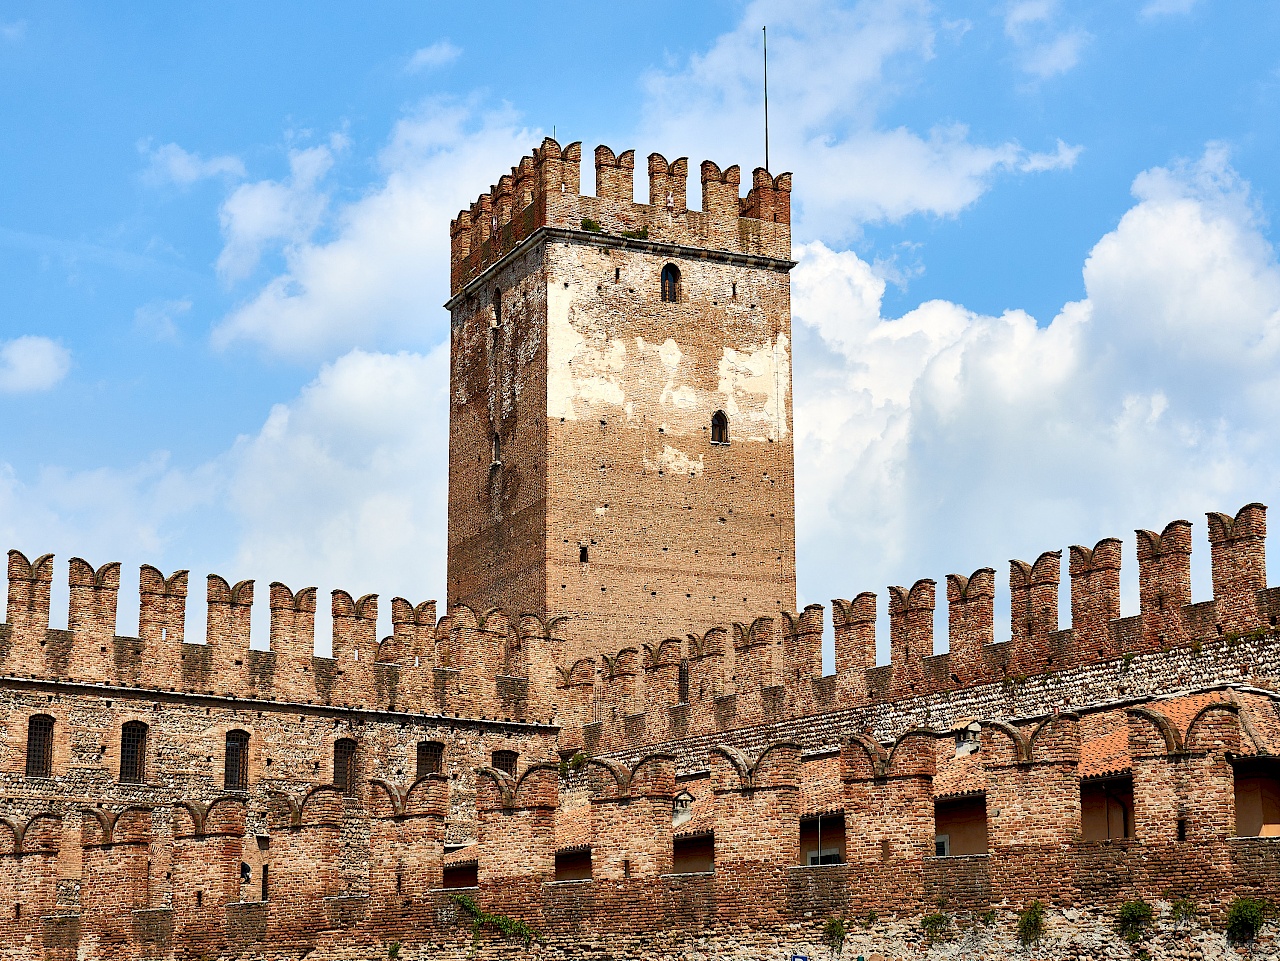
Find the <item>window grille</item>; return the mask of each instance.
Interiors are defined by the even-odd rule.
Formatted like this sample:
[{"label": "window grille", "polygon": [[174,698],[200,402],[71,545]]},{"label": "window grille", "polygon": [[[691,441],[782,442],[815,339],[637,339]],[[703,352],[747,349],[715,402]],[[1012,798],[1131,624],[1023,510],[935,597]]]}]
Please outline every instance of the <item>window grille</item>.
[{"label": "window grille", "polygon": [[516,774],[518,758],[518,752],[507,750],[499,750],[492,753],[492,766],[496,769],[503,771],[513,776]]},{"label": "window grille", "polygon": [[144,783],[146,776],[147,724],[137,721],[131,721],[123,725],[121,736],[120,767],[120,783]]},{"label": "window grille", "polygon": [[334,752],[334,769],[333,782],[344,794],[352,796],[358,793],[358,778],[357,745],[353,739],[340,739],[335,743]]},{"label": "window grille", "polygon": [[224,770],[224,789],[230,791],[245,791],[248,786],[248,760],[249,734],[241,730],[234,730],[227,733],[225,741]]},{"label": "window grille", "polygon": [[444,744],[436,741],[424,741],[417,744],[417,761],[416,776],[420,778],[430,774],[438,774],[443,773]]},{"label": "window grille", "polygon": [[26,776],[33,778],[46,778],[51,777],[54,719],[47,715],[36,715],[30,718],[28,728],[26,763]]}]

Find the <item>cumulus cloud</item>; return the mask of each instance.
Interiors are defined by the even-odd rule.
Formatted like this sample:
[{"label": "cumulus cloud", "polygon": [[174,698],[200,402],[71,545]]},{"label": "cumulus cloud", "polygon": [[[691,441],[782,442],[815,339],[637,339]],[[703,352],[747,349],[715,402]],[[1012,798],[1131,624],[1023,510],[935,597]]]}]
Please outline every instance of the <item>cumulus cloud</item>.
[{"label": "cumulus cloud", "polygon": [[[801,248],[795,273],[797,478],[802,591],[813,601],[896,583],[972,569],[1146,527],[1274,496],[1279,465],[1272,413],[1280,386],[1280,269],[1242,183],[1222,148],[1211,145],[1200,159],[1146,171],[1134,181],[1135,204],[1092,250],[1083,268],[1086,295],[1043,324],[1019,310],[992,317],[934,300],[894,319],[881,314],[884,280],[858,256],[814,243]],[[1205,550],[1196,554],[1197,596],[1206,596]],[[1132,585],[1132,559],[1127,559],[1126,592]]]},{"label": "cumulus cloud", "polygon": [[536,133],[520,127],[507,112],[478,117],[468,104],[433,100],[400,121],[381,155],[383,181],[337,213],[333,239],[309,239],[325,207],[314,180],[303,190],[298,177],[286,184],[245,185],[224,206],[224,229],[228,230],[227,274],[242,275],[270,240],[283,240],[285,268],[218,325],[213,340],[219,347],[245,341],[294,358],[324,356],[358,345],[373,346],[389,338],[423,346],[438,342],[445,329],[444,301],[448,298],[449,243],[446,224],[488,187],[489,181],[477,181],[477,172],[494,180],[540,139]]},{"label": "cumulus cloud", "polygon": [[416,50],[409,60],[405,70],[412,73],[434,69],[447,65],[457,60],[461,54],[462,50],[447,40],[442,40],[427,46]]},{"label": "cumulus cloud", "polygon": [[341,588],[357,595],[372,592],[383,594],[382,620],[389,625],[389,600],[397,594],[419,601],[443,596],[445,580],[447,476],[448,342],[428,354],[352,351],[325,367],[292,401],[274,407],[258,434],[241,440],[230,456],[229,500],[240,533],[235,568],[286,582],[294,589],[317,583],[326,590]]},{"label": "cumulus cloud", "polygon": [[26,335],[0,343],[0,393],[22,393],[48,390],[62,380],[70,369],[71,355],[67,349],[53,340],[44,336]]},{"label": "cumulus cloud", "polygon": [[1039,81],[1068,72],[1076,66],[1084,48],[1092,38],[1088,32],[1080,28],[1063,24],[1057,0],[1014,0],[1007,9],[1005,20],[1005,33],[1013,43],[1020,68]]},{"label": "cumulus cloud", "polygon": [[718,38],[706,52],[648,76],[645,119],[637,138],[642,147],[661,151],[672,145],[695,160],[708,156],[724,165],[739,163],[748,171],[762,162],[761,49],[760,23],[769,23],[769,57],[777,79],[770,90],[772,167],[794,170],[807,189],[794,197],[797,235],[841,241],[857,234],[860,224],[899,220],[914,214],[952,216],[975,202],[1005,172],[1033,173],[1069,167],[1078,148],[1061,145],[1055,154],[1032,153],[1016,142],[976,143],[965,124],[950,124],[923,131],[884,124],[881,118],[933,57],[937,32],[964,33],[956,24],[938,24],[933,6],[917,0],[844,4],[831,0],[801,0],[785,3],[759,1],[747,7],[737,28]]},{"label": "cumulus cloud", "polygon": [[236,188],[221,207],[220,216],[224,245],[217,262],[218,273],[224,281],[232,282],[246,278],[256,267],[265,249],[273,243],[283,243],[287,249],[305,243],[320,224],[329,202],[328,195],[321,189],[323,180],[333,166],[335,151],[345,148],[345,139],[336,134],[329,143],[308,148],[291,150],[289,154],[289,176],[282,181],[266,180],[243,184]]},{"label": "cumulus cloud", "polygon": [[148,160],[143,175],[144,180],[153,184],[173,184],[179,186],[188,186],[200,180],[220,177],[243,178],[246,174],[243,162],[236,156],[226,155],[204,158],[172,142],[153,148],[148,140],[139,144],[139,150]]}]

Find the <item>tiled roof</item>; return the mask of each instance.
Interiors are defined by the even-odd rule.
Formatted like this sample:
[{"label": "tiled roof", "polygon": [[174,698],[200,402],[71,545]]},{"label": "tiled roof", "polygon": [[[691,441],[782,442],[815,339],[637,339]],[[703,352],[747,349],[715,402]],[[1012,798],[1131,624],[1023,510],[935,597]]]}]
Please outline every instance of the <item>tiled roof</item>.
[{"label": "tiled roof", "polygon": [[959,756],[955,756],[953,743],[949,740],[939,740],[940,746],[936,772],[933,784],[935,797],[950,797],[984,793],[986,786],[986,780],[980,751]]},{"label": "tiled roof", "polygon": [[555,830],[557,851],[589,848],[592,840],[592,816],[590,804],[568,808],[561,808],[557,810]]},{"label": "tiled roof", "polygon": [[473,842],[443,856],[443,867],[455,867],[475,863],[478,857],[479,847],[477,842]]}]

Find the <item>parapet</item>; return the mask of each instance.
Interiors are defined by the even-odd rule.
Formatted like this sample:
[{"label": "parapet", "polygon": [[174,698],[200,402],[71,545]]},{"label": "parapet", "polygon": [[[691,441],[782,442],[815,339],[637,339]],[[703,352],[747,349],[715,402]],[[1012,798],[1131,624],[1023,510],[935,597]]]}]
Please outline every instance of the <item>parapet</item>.
[{"label": "parapet", "polygon": [[701,248],[786,261],[790,259],[790,200],[792,174],[774,174],[756,167],[747,196],[740,196],[740,167],[721,168],[710,160],[701,163],[702,211],[687,209],[688,159],[683,157],[670,161],[657,152],[648,155],[648,204],[634,202],[635,150],[616,153],[604,144],[595,149],[595,197],[581,193],[581,143],[564,146],[548,137],[451,222],[451,294],[455,295],[485,270],[541,228],[557,228],[619,242]]},{"label": "parapet", "polygon": [[1139,529],[1136,541],[1140,609],[1136,616],[1120,617],[1120,577],[1123,543],[1106,537],[1090,548],[1076,545],[1069,550],[1071,624],[1060,629],[1058,621],[1062,550],[1045,551],[1033,562],[1009,561],[1010,640],[994,643],[995,570],[989,567],[945,577],[949,632],[947,653],[935,653],[933,633],[937,583],[929,578],[888,590],[890,664],[876,666],[877,595],[867,592],[831,602],[836,672],[824,676],[820,654],[824,609],[813,604],[802,613],[760,617],[749,623],[722,622],[696,635],[669,638],[660,644],[593,652],[558,664],[557,706],[569,740],[591,751],[628,749],[685,737],[712,735],[747,726],[989,685],[1013,689],[1033,676],[1166,651],[1223,638],[1228,642],[1277,634],[1280,592],[1265,588],[1265,506],[1251,503],[1235,515],[1209,514],[1214,595],[1211,601],[1191,603],[1191,523],[1176,519],[1157,533]]}]

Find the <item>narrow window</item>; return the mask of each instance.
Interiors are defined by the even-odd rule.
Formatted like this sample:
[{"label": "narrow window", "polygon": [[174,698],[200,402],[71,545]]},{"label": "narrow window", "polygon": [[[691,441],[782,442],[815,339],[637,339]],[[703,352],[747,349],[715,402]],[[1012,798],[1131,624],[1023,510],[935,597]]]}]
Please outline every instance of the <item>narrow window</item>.
[{"label": "narrow window", "polygon": [[264,902],[268,901],[268,892],[269,866],[264,864],[261,869],[261,887],[260,900]]},{"label": "narrow window", "polygon": [[580,563],[588,563],[589,557],[588,546],[580,546],[579,551],[579,557]]},{"label": "narrow window", "polygon": [[120,783],[144,783],[146,776],[146,756],[147,724],[137,721],[130,721],[123,725],[121,736],[120,767]]},{"label": "narrow window", "polygon": [[336,741],[334,748],[333,784],[345,794],[351,796],[357,794],[358,780],[357,745],[353,739],[346,738]]},{"label": "narrow window", "polygon": [[502,309],[501,296],[500,290],[495,289],[492,296],[493,314],[493,320],[492,327],[496,328],[501,326],[502,318],[501,313]]},{"label": "narrow window", "polygon": [[1187,818],[1179,818],[1177,821],[1177,841],[1186,841],[1187,837]]},{"label": "narrow window", "polygon": [[615,267],[615,276],[614,281],[616,283],[620,281],[620,268]]},{"label": "narrow window", "polygon": [[422,741],[417,744],[417,756],[416,777],[421,778],[429,774],[439,774],[443,773],[444,744],[436,741]]},{"label": "narrow window", "polygon": [[518,752],[507,750],[497,750],[492,753],[492,765],[495,769],[503,771],[515,777],[517,768]]},{"label": "narrow window", "polygon": [[233,730],[227,733],[225,740],[224,769],[224,789],[230,791],[246,791],[248,784],[248,756],[249,734],[242,730]]},{"label": "narrow window", "polygon": [[492,437],[492,464],[498,464],[501,462],[501,443],[499,434],[495,432]]},{"label": "narrow window", "polygon": [[33,778],[47,778],[51,777],[52,761],[52,750],[54,719],[47,715],[35,715],[30,718],[28,728],[26,767],[26,776]]},{"label": "narrow window", "polygon": [[687,660],[682,660],[678,667],[678,703],[684,704],[689,702],[689,668]]},{"label": "narrow window", "polygon": [[719,445],[729,445],[729,423],[727,415],[722,410],[718,410],[712,415],[711,428],[711,443]]},{"label": "narrow window", "polygon": [[680,301],[680,270],[673,264],[667,264],[663,269],[661,275],[661,298],[663,302],[675,303]]},{"label": "narrow window", "polygon": [[731,283],[731,295],[733,299],[737,298],[736,282]]}]

